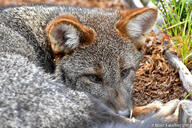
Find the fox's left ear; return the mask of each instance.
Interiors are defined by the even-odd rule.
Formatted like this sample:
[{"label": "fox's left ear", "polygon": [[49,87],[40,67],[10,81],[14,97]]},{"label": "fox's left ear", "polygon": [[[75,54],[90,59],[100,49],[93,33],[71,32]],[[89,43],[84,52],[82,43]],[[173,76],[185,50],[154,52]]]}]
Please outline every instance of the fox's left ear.
[{"label": "fox's left ear", "polygon": [[50,45],[54,54],[58,56],[62,56],[68,54],[69,54],[79,48],[85,48],[91,45],[94,41],[95,33],[92,29],[88,28],[80,23],[79,24],[78,20],[72,15],[68,16],[61,16],[52,20],[47,26],[46,28],[46,32],[49,42]]},{"label": "fox's left ear", "polygon": [[156,21],[157,17],[158,14],[156,9],[152,8],[137,8],[139,9],[134,9],[122,11],[120,11],[121,18],[119,22],[116,25],[116,27],[120,35],[121,36],[125,38],[129,38],[135,41],[134,43],[136,43],[137,47],[140,47],[142,40],[143,35],[144,35],[149,32],[150,32],[152,28]]}]

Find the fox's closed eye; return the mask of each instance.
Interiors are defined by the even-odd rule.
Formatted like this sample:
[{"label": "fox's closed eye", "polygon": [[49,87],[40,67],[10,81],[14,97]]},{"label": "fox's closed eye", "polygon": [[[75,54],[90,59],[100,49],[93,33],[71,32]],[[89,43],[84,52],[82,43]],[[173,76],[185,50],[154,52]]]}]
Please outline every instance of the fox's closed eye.
[{"label": "fox's closed eye", "polygon": [[129,68],[128,68],[121,71],[121,78],[124,79],[127,77],[128,77],[129,73],[130,75],[131,70],[135,70],[134,69],[133,67]]},{"label": "fox's closed eye", "polygon": [[99,84],[102,84],[103,81],[102,78],[97,75],[91,74],[89,75],[85,75],[85,77],[87,77],[91,82]]}]

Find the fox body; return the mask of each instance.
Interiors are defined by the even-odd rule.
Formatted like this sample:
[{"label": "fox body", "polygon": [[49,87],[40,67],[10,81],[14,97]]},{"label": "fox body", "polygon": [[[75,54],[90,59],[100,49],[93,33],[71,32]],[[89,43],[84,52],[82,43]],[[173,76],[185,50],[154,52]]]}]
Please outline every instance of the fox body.
[{"label": "fox body", "polygon": [[[0,121],[1,127],[64,127],[69,128],[106,127],[114,127],[127,126],[133,122],[122,116],[129,116],[138,110],[144,113],[143,109],[133,109],[132,100],[132,82],[137,68],[142,55],[139,50],[144,40],[145,34],[150,31],[155,22],[157,15],[157,10],[150,8],[146,8],[123,11],[104,11],[97,9],[92,9],[68,6],[36,5],[34,6],[26,6],[2,8],[0,11],[0,88]],[[156,107],[147,107],[150,109]],[[141,124],[140,122],[137,127]]]}]

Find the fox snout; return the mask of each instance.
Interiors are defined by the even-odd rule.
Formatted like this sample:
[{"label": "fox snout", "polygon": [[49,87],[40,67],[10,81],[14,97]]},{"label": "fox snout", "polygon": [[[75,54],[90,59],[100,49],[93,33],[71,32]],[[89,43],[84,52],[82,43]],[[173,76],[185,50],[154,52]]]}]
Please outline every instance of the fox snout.
[{"label": "fox snout", "polygon": [[110,101],[109,107],[113,109],[115,113],[116,113],[123,116],[130,117],[132,116],[133,105],[132,100],[132,96],[128,94],[130,93],[126,92],[122,92],[115,90],[115,96],[111,99],[110,99],[109,103]]}]

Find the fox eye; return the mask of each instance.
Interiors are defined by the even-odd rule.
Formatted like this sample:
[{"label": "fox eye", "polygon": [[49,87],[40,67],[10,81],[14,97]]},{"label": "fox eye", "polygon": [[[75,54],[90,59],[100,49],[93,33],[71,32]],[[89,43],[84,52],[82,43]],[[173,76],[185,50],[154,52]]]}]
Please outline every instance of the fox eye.
[{"label": "fox eye", "polygon": [[86,76],[91,82],[99,84],[102,84],[103,81],[102,78],[97,75],[92,74],[90,75],[86,75]]},{"label": "fox eye", "polygon": [[131,70],[135,70],[134,69],[132,66],[131,68],[123,69],[125,70],[121,71],[121,78],[124,79],[129,75]]}]

